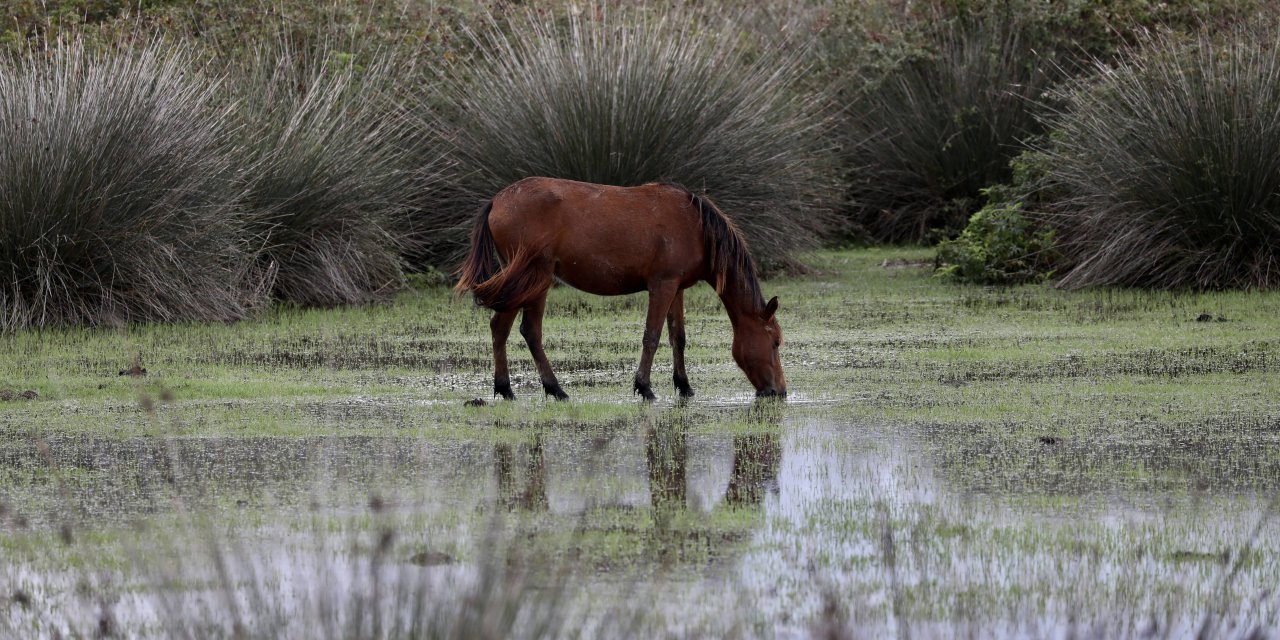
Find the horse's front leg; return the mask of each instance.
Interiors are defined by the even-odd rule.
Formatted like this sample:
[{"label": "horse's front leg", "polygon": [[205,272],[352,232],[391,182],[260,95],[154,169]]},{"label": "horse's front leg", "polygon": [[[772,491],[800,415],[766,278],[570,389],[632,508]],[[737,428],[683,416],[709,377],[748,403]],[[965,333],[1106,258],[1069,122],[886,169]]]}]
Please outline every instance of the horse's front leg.
[{"label": "horse's front leg", "polygon": [[650,384],[650,376],[652,361],[660,340],[663,323],[671,307],[673,299],[679,290],[675,282],[665,282],[650,286],[647,317],[642,342],[642,352],[638,370],[635,377],[634,390],[649,402],[656,399]]},{"label": "horse's front leg", "polygon": [[667,318],[669,342],[672,348],[673,366],[673,378],[675,386],[680,396],[687,398],[694,395],[687,376],[684,359],[686,340],[684,321],[683,291],[678,289],[670,306]]}]

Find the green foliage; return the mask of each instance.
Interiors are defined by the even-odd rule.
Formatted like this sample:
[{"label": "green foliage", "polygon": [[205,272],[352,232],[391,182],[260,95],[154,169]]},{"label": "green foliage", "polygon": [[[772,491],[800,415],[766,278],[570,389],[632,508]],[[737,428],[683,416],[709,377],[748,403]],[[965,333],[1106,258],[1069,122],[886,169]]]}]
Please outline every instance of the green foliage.
[{"label": "green foliage", "polygon": [[938,245],[937,261],[942,264],[937,274],[962,282],[989,285],[1006,285],[1042,281],[1051,277],[1058,256],[1054,246],[1054,234],[1052,230],[1037,227],[1020,213],[1020,205],[993,205],[987,206],[975,213],[962,233],[954,239],[944,241]]},{"label": "green foliage", "polygon": [[1061,93],[1068,106],[1052,119],[1054,132],[1045,149],[1049,184],[1057,195],[1041,216],[1059,230],[1067,258],[1074,265],[1062,278],[1066,286],[1125,285],[1165,288],[1275,287],[1280,284],[1280,81],[1280,52],[1275,31],[1236,29],[1225,40],[1206,33],[1188,41],[1171,36],[1157,37],[1116,68],[1101,68],[1098,77]]},{"label": "green foliage", "polygon": [[239,233],[239,202],[234,186],[235,170],[224,141],[228,125],[226,113],[215,108],[214,83],[200,75],[197,62],[173,49],[148,46],[130,54],[91,54],[71,43],[43,58],[0,60],[0,130],[5,131],[0,158],[0,330],[68,323],[113,324],[125,321],[235,320],[261,299],[260,278],[253,273],[251,255]]},{"label": "green foliage", "polygon": [[454,72],[446,82],[443,115],[428,119],[435,132],[446,132],[452,158],[458,167],[460,196],[430,208],[434,216],[445,210],[459,230],[443,240],[458,248],[465,238],[465,224],[484,201],[505,186],[524,177],[539,175],[626,186],[661,180],[675,181],[713,198],[743,229],[758,260],[783,261],[794,251],[815,245],[831,221],[827,207],[834,178],[821,135],[825,124],[816,99],[799,96],[793,89],[805,70],[798,55],[744,46],[732,20],[678,11],[661,16],[617,10],[594,15],[574,15],[558,26],[533,16],[508,31],[492,28],[477,37],[480,52],[474,63]]},{"label": "green foliage", "polygon": [[1150,32],[1163,30],[1181,33],[1193,32],[1206,27],[1221,27],[1240,22],[1267,7],[1267,0],[1071,0],[1059,3],[1027,2],[1020,0],[1017,4],[1034,6],[1043,14],[1042,25],[1043,38],[1057,49],[1066,51],[1081,60],[1094,59],[1113,60],[1127,48],[1138,43]]}]

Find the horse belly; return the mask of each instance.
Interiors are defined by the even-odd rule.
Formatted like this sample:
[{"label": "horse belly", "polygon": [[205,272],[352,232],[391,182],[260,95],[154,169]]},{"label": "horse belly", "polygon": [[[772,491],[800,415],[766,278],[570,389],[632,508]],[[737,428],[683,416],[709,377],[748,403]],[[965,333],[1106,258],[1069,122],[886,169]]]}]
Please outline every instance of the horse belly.
[{"label": "horse belly", "polygon": [[556,277],[565,283],[579,290],[598,295],[622,295],[636,293],[647,289],[647,279],[639,269],[616,256],[605,253],[591,255],[572,255],[558,256],[555,272]]}]

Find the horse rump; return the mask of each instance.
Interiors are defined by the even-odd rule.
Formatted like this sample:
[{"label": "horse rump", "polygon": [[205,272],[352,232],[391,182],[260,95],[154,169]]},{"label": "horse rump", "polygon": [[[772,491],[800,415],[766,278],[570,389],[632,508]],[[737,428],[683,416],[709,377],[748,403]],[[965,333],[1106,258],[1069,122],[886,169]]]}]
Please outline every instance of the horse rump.
[{"label": "horse rump", "polygon": [[459,294],[471,291],[477,305],[500,312],[520,309],[542,297],[552,285],[552,274],[535,253],[522,246],[517,249],[504,266],[499,269],[496,248],[487,220],[493,205],[491,201],[478,213],[471,237],[471,249],[460,270],[460,279],[454,290]]}]

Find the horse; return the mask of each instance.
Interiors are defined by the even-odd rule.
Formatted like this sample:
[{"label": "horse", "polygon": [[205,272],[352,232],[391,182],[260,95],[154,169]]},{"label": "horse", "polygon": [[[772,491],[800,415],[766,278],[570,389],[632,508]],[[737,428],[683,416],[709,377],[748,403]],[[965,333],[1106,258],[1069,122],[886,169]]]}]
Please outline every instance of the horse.
[{"label": "horse", "polygon": [[648,401],[656,400],[650,384],[650,370],[665,318],[673,354],[673,381],[681,398],[695,395],[685,370],[684,290],[702,281],[711,285],[720,297],[733,329],[732,357],[761,397],[785,397],[786,385],[779,354],[784,335],[776,318],[777,297],[764,302],[755,265],[744,237],[735,224],[708,199],[671,183],[650,183],[633,187],[608,186],[547,177],[529,177],[507,186],[482,207],[476,217],[470,239],[470,251],[458,271],[460,278],[454,290],[460,295],[471,292],[477,305],[494,310],[490,325],[495,366],[494,394],[513,401],[505,345],[517,314],[523,312],[520,329],[535,362],[546,395],[567,401],[542,346],[542,324],[548,292],[555,280],[595,295],[609,296],[648,292],[648,304],[639,365],[634,380],[634,391]]}]

